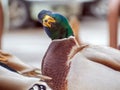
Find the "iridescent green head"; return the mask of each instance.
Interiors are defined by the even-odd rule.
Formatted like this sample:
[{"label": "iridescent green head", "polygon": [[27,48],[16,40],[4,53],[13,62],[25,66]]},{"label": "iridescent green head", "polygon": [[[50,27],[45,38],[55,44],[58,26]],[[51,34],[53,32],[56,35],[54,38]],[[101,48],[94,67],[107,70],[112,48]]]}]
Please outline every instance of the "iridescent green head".
[{"label": "iridescent green head", "polygon": [[47,34],[52,40],[56,39],[60,39],[67,38],[71,36],[73,36],[73,32],[69,24],[67,19],[62,15],[57,13],[54,13],[50,11],[44,10],[42,10],[39,14],[38,16],[39,20],[42,24]]}]

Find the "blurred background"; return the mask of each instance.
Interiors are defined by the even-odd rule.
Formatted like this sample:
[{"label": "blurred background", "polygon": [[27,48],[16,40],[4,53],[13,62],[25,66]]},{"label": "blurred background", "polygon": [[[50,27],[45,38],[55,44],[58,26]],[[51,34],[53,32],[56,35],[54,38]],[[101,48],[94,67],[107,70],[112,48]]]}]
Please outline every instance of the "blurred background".
[{"label": "blurred background", "polygon": [[[1,46],[3,50],[15,55],[25,62],[26,63],[30,64],[30,65],[39,67],[42,59],[51,41],[46,34],[45,34],[41,24],[38,21],[37,15],[41,10],[45,9],[61,13],[62,14],[68,18],[69,21],[71,16],[75,16],[79,22],[79,30],[78,34],[80,39],[82,42],[91,44],[109,46],[109,36],[108,13],[109,5],[110,0],[61,0],[1,0],[2,7],[0,7],[0,9],[2,9],[0,14],[4,21],[0,24],[4,23],[4,27],[3,29],[1,28],[2,33],[1,31],[2,41]],[[2,16],[3,13],[3,17]]]}]

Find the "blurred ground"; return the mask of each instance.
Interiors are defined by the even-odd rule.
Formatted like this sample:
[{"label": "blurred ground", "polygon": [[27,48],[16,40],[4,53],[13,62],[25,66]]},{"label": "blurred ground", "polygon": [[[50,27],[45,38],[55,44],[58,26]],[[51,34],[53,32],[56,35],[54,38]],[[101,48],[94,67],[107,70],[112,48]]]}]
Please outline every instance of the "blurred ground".
[{"label": "blurred ground", "polygon": [[[49,44],[51,41],[42,29],[38,28],[37,29],[31,28],[27,29],[25,29],[15,30],[5,31],[4,35],[3,36],[3,50],[4,50],[11,53],[15,55],[25,62],[26,63],[27,63],[34,66],[40,67],[40,64],[44,54],[45,54],[47,47],[48,49]],[[107,21],[105,20],[99,20],[88,18],[87,19],[81,22],[80,25],[80,30],[79,34],[83,42],[88,43],[100,45],[108,45],[108,28]]]}]

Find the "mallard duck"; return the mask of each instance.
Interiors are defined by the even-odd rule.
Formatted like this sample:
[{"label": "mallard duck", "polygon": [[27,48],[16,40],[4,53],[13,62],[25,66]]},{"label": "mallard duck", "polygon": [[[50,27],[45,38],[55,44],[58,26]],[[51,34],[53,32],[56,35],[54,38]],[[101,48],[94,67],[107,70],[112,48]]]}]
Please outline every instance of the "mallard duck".
[{"label": "mallard duck", "polygon": [[17,57],[3,51],[0,51],[0,90],[47,90],[47,88],[49,88],[43,80],[49,80],[52,78],[45,76],[41,75],[40,70],[41,69],[35,68],[34,68],[24,63],[19,59]]},{"label": "mallard duck", "polygon": [[[40,78],[28,77],[21,75],[15,72],[9,70],[1,66],[0,67],[0,90],[47,90],[48,87],[45,82],[40,81]],[[36,86],[38,89],[33,88]]]},{"label": "mallard duck", "polygon": [[41,72],[39,68],[33,67],[21,61],[20,59],[13,55],[1,50],[0,53],[0,66],[6,67],[7,68],[15,72],[19,72],[17,73],[28,76],[34,76],[34,77],[40,74]]},{"label": "mallard duck", "polygon": [[48,76],[52,78],[52,80],[48,81],[46,81],[48,85],[53,89],[51,90],[120,90],[120,51],[117,50],[109,47],[98,46],[94,45],[87,45],[83,44],[79,45],[75,37],[71,27],[67,19],[62,15],[61,14],[45,10],[42,10],[38,15],[39,20],[42,24],[45,31],[52,41],[49,46],[43,58],[42,63],[42,74]]}]

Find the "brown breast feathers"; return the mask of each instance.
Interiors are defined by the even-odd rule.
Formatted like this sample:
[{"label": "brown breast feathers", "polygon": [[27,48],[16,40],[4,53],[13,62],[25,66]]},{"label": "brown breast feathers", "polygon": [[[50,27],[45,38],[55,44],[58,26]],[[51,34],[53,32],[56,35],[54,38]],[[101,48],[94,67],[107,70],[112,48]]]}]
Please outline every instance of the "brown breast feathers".
[{"label": "brown breast feathers", "polygon": [[50,45],[43,59],[42,66],[42,71],[43,75],[46,75],[52,78],[52,80],[48,81],[47,80],[48,85],[53,89],[51,90],[67,90],[67,82],[66,78],[70,67],[71,66],[67,64],[68,56],[73,46],[74,47],[76,44],[73,38],[69,38],[71,39],[67,39],[60,41],[53,41]]}]

